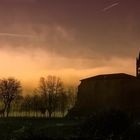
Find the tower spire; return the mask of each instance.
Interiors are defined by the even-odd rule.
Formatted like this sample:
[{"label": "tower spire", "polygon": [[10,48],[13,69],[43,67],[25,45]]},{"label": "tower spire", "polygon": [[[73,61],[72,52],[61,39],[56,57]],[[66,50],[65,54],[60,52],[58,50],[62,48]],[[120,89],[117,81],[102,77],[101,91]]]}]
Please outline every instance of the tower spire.
[{"label": "tower spire", "polygon": [[136,77],[139,78],[140,78],[140,53],[139,51],[139,55],[136,59]]}]

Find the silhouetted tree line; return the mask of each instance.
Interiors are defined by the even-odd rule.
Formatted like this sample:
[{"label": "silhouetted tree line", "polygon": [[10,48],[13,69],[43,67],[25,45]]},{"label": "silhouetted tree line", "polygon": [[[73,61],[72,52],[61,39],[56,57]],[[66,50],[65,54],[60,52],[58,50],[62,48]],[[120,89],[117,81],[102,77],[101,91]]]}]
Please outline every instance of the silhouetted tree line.
[{"label": "silhouetted tree line", "polygon": [[49,75],[51,76],[45,77],[41,77],[39,82],[39,86],[33,92],[33,94],[23,96],[21,93],[22,91],[22,87],[20,81],[14,78],[2,79],[0,79],[0,101],[1,99],[0,106],[0,115],[2,116],[6,116],[8,117],[10,113],[13,116],[25,116],[44,117],[48,116],[49,118],[53,116],[58,116],[57,113],[58,113],[62,116],[64,116],[67,111],[74,105],[76,96],[76,92],[75,88],[71,87],[66,88],[63,83],[61,79],[59,77],[53,76]]}]

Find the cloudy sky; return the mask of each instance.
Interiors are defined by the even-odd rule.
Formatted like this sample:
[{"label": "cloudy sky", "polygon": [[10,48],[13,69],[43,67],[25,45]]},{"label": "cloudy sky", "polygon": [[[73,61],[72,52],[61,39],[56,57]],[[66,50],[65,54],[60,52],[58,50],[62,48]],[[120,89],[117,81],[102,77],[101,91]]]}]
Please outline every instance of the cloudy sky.
[{"label": "cloudy sky", "polygon": [[33,88],[37,85],[40,76],[54,75],[59,76],[63,79],[65,83],[74,84],[78,84],[80,79],[98,74],[122,72],[135,75],[135,58],[140,49],[140,20],[139,16],[140,10],[140,4],[139,0],[0,0],[0,73],[0,77],[9,77],[13,76],[22,81],[25,88]]}]

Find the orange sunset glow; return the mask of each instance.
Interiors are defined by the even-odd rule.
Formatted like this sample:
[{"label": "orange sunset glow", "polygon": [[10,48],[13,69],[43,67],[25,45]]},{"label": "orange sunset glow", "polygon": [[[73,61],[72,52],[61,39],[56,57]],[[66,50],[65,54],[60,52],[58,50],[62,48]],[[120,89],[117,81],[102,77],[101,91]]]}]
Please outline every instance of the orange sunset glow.
[{"label": "orange sunset glow", "polygon": [[[77,86],[79,84],[79,80],[81,79],[99,74],[110,73],[126,73],[135,75],[135,57],[139,51],[140,46],[139,33],[140,35],[139,27],[140,23],[139,14],[140,10],[137,1],[127,1],[127,5],[125,0],[118,1],[104,0],[101,1],[97,0],[92,0],[86,1],[82,0],[70,1],[63,0],[54,2],[50,0],[0,0],[0,20],[1,18],[0,27],[0,77],[14,77],[20,80],[23,85],[24,93],[37,87],[41,76],[54,75],[59,76],[65,84]],[[136,6],[131,7],[132,4]]]}]

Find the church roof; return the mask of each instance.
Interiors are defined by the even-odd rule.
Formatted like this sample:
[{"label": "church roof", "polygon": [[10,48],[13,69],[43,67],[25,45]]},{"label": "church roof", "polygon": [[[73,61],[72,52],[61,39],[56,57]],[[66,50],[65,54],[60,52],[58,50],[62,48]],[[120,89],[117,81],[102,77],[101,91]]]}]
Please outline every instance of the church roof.
[{"label": "church roof", "polygon": [[79,81],[92,80],[96,80],[109,79],[136,79],[136,77],[128,74],[122,73],[115,73],[113,74],[107,74],[99,75],[87,78],[86,78]]}]

